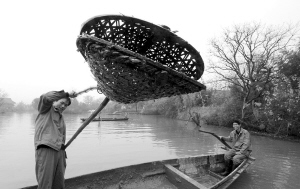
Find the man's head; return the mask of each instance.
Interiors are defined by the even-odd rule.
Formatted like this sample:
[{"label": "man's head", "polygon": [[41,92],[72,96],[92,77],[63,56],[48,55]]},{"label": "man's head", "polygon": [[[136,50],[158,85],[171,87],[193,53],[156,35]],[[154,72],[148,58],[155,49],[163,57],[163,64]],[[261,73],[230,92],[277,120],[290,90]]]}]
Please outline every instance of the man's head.
[{"label": "man's head", "polygon": [[235,131],[239,132],[241,128],[241,122],[238,120],[234,120],[233,123],[233,127]]},{"label": "man's head", "polygon": [[71,99],[69,98],[63,98],[57,101],[54,101],[53,104],[54,110],[61,113],[71,104]]}]

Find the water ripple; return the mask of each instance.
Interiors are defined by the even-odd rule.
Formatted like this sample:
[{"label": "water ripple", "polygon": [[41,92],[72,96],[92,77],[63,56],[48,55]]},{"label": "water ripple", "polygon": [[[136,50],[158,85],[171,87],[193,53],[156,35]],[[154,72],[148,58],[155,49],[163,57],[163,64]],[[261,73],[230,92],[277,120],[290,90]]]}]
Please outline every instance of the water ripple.
[{"label": "water ripple", "polygon": [[[67,150],[68,156],[68,165],[66,177],[71,177],[94,172],[127,165],[172,158],[192,156],[204,154],[212,154],[225,152],[221,148],[222,144],[214,137],[208,134],[200,133],[194,129],[194,125],[179,121],[156,116],[130,115],[130,120],[123,122],[92,122],[80,133]],[[299,176],[300,168],[300,158],[299,143],[294,143],[274,140],[259,136],[252,136],[253,146],[253,155],[256,159],[255,163],[229,188],[234,189],[293,189],[300,188]],[[34,171],[34,150],[33,146],[34,124],[35,115],[27,114],[12,114],[8,115],[0,115],[0,165],[1,169],[0,176],[1,179],[0,184],[2,188],[8,188],[4,186],[15,186],[12,188],[18,188],[36,183]],[[86,115],[65,115],[67,130],[67,141],[71,138],[77,130],[82,124],[79,117],[86,117]],[[230,128],[203,126],[202,129],[216,133],[220,135],[228,135],[231,130]]]}]

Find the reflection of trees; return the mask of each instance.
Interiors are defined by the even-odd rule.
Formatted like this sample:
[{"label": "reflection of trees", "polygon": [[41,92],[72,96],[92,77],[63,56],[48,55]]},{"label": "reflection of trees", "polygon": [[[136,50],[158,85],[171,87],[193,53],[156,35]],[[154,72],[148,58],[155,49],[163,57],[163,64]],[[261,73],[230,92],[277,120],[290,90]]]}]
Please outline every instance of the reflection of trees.
[{"label": "reflection of trees", "polygon": [[287,185],[288,179],[290,175],[291,161],[290,163],[288,159],[286,159],[284,160],[278,164],[277,163],[277,167],[279,167],[279,171],[277,172],[278,174],[276,176],[277,178],[275,183],[273,184],[277,187],[275,188],[285,188],[286,183]]},{"label": "reflection of trees", "polygon": [[[23,139],[28,137],[28,135],[34,135],[35,124],[35,121],[37,114],[27,113],[11,113],[7,114],[0,114],[0,135],[5,137],[8,138],[14,139],[13,143],[14,142],[19,143],[15,141],[16,137],[18,139]],[[7,145],[4,143],[2,143],[2,145]]]},{"label": "reflection of trees", "polygon": [[[131,123],[131,127],[137,127],[135,128],[131,128],[132,131],[136,133],[139,132],[144,133],[153,138],[154,143],[162,147],[165,146],[166,149],[174,149],[175,154],[180,157],[181,156],[193,156],[203,154],[213,154],[217,152],[221,152],[220,146],[222,146],[215,138],[208,135],[199,133],[194,125],[185,125],[184,121],[175,120],[157,116],[146,116],[142,115],[137,118],[139,119],[134,119],[134,124]],[[143,129],[144,126],[148,129]]]}]

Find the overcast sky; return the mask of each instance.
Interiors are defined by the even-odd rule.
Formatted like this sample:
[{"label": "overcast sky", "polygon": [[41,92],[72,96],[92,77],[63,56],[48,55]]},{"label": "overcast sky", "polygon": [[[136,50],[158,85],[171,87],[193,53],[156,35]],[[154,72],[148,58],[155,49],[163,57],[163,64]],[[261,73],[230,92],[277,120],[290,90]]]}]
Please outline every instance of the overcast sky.
[{"label": "overcast sky", "polygon": [[[285,23],[297,24],[300,20],[300,0],[204,0],[146,0],[99,0],[95,1],[85,0],[80,1],[72,0],[7,0],[0,3],[1,38],[0,47],[0,89],[6,92],[13,101],[17,102],[31,103],[33,99],[38,97],[43,93],[53,90],[78,91],[96,85],[88,66],[79,52],[77,53],[76,40],[83,22],[96,15],[117,14],[122,14],[135,17],[158,25],[163,24],[168,26],[173,30],[178,30],[178,35],[190,43],[200,52],[205,63],[208,59],[208,47],[209,40],[221,34],[223,29],[238,24],[254,21],[269,25],[281,25]],[[96,92],[90,94],[97,96]]]}]

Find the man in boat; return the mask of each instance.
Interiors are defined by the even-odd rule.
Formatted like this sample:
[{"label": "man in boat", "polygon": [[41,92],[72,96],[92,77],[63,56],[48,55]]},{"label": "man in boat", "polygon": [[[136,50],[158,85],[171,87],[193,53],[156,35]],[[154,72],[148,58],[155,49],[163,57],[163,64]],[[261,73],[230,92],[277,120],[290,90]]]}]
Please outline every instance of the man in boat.
[{"label": "man in boat", "polygon": [[232,131],[228,137],[226,137],[220,136],[220,139],[225,141],[232,142],[232,149],[228,150],[224,155],[225,163],[225,171],[220,175],[226,176],[240,164],[243,160],[249,156],[252,150],[251,149],[251,143],[250,136],[249,132],[241,127],[241,123],[238,119],[233,121],[233,126],[234,130]]},{"label": "man in boat", "polygon": [[35,134],[34,139],[36,164],[35,169],[36,173],[36,177],[38,184],[38,189],[65,188],[64,183],[64,177],[66,165],[66,155],[64,147],[65,142],[66,138],[66,128],[64,120],[62,113],[71,103],[71,98],[76,98],[76,93],[74,92],[68,93],[63,91],[52,91],[45,94],[41,95],[40,100],[38,106],[38,113],[37,117],[35,121]]}]

